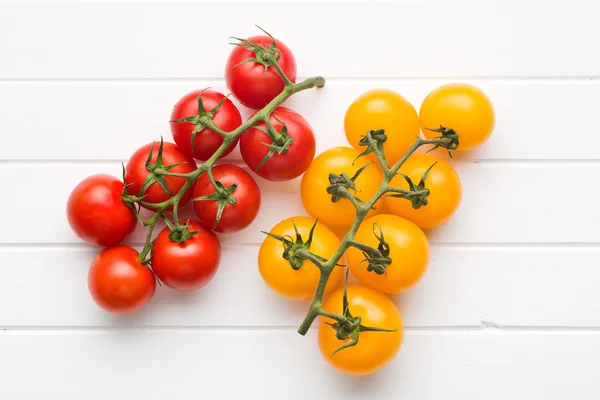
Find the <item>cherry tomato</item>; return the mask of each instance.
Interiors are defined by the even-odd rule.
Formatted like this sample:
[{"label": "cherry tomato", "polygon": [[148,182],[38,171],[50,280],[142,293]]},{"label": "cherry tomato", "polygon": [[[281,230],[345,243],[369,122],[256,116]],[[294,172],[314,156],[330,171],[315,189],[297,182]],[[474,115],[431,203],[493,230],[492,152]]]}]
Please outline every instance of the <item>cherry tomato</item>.
[{"label": "cherry tomato", "polygon": [[[250,174],[238,166],[227,164],[212,167],[213,178],[222,184],[226,190],[236,183],[237,186],[232,194],[236,201],[235,205],[227,202],[221,216],[219,223],[213,230],[222,233],[231,233],[239,231],[251,224],[258,214],[261,203],[261,193],[258,186]],[[208,227],[213,228],[215,223],[219,205],[217,200],[198,200],[193,203],[197,215],[201,222]],[[202,174],[196,183],[193,194],[194,199],[199,197],[215,195],[216,191],[211,183],[207,174]]]},{"label": "cherry tomato", "polygon": [[179,243],[170,239],[170,229],[167,227],[162,230],[157,237],[153,247],[151,263],[154,271],[160,280],[167,286],[175,290],[187,292],[196,290],[206,285],[215,275],[220,261],[221,253],[220,242],[214,233],[198,221],[190,220],[188,224],[188,232],[200,231],[183,243]]},{"label": "cherry tomato", "polygon": [[[404,97],[394,91],[381,89],[374,89],[366,92],[359,96],[349,107],[345,115],[344,125],[347,139],[352,146],[361,152],[367,148],[358,144],[359,140],[370,130],[384,129],[387,139],[384,145],[384,152],[389,164],[393,165],[401,158],[420,135],[419,119],[415,109]],[[374,155],[370,154],[371,159],[375,160]]]},{"label": "cherry tomato", "polygon": [[[340,341],[336,336],[336,331],[325,322],[336,323],[333,319],[321,316],[318,332],[318,344],[324,358],[337,369],[347,374],[354,375],[368,375],[380,369],[390,362],[400,349],[403,339],[404,324],[400,312],[396,306],[387,296],[372,289],[357,285],[349,285],[347,289],[348,309],[353,318],[360,317],[362,326],[389,330],[392,332],[382,331],[365,331],[359,333],[358,343],[354,346],[343,349],[332,355],[339,347],[351,341],[351,337]],[[323,308],[327,311],[339,315],[343,315],[343,287],[330,294],[324,303]]]},{"label": "cherry tomato", "polygon": [[[267,145],[273,144],[273,140],[262,130],[252,127],[241,136],[240,147],[242,157],[248,166],[260,176],[271,181],[285,181],[293,179],[304,173],[311,163],[315,154],[315,137],[313,131],[307,121],[299,114],[287,108],[278,107],[271,113],[270,122],[279,133],[283,126],[279,121],[283,122],[287,129],[287,133],[293,140],[286,153],[280,154],[276,153],[257,170],[257,168],[270,149]],[[254,126],[266,128],[266,124],[262,122]]]},{"label": "cherry tomato", "polygon": [[[265,65],[259,62],[243,62],[249,59],[256,58],[256,54],[251,50],[237,45],[229,55],[226,67],[226,85],[240,103],[249,108],[256,109],[261,109],[283,91],[285,85],[282,78],[273,66],[268,66],[265,72]],[[279,65],[291,82],[296,82],[296,61],[290,49],[280,40],[275,40]],[[268,36],[253,36],[246,40],[265,49],[272,45],[274,40]]]},{"label": "cherry tomato", "polygon": [[423,133],[428,138],[439,137],[439,133],[433,132],[428,129],[439,129],[440,125],[444,127],[453,129],[459,135],[459,145],[457,151],[467,151],[477,148],[487,140],[493,131],[495,123],[495,113],[490,100],[478,87],[463,83],[453,83],[441,86],[431,92],[422,103],[420,110],[420,122]]},{"label": "cherry tomato", "polygon": [[[127,164],[125,175],[125,183],[129,185],[126,190],[129,195],[137,196],[150,172],[146,167],[146,160],[153,146],[151,163],[156,164],[160,143],[150,143],[140,148],[132,155]],[[183,163],[169,170],[172,173],[189,173],[194,171],[197,167],[194,159],[186,155],[173,143],[164,142],[162,158],[164,167],[179,163]],[[172,196],[163,189],[157,181],[146,188],[144,201],[150,203],[159,203],[167,200]],[[184,185],[187,179],[180,177],[163,176],[167,186],[174,196]],[[191,188],[186,191],[180,202],[180,205],[187,203],[191,197],[192,192]]]},{"label": "cherry tomato", "polygon": [[[309,261],[305,260],[299,270],[294,270],[288,261],[282,257],[285,249],[284,244],[273,237],[267,236],[259,249],[258,261],[259,271],[264,281],[273,291],[282,296],[290,299],[307,300],[312,298],[316,290],[320,274],[319,269]],[[309,251],[328,260],[341,245],[337,236],[320,223],[316,224]],[[269,233],[285,237],[296,239],[296,233],[292,221],[294,222],[305,243],[308,239],[310,230],[316,221],[308,217],[296,216],[280,222],[271,229]],[[326,294],[340,285],[344,275],[343,267],[335,267],[331,274],[325,289]]]},{"label": "cherry tomato", "polygon": [[355,241],[377,249],[380,242],[375,235],[383,233],[384,240],[389,246],[389,256],[392,260],[384,274],[379,275],[374,271],[367,271],[368,263],[362,261],[366,258],[362,251],[354,247],[349,248],[346,253],[346,261],[353,275],[363,284],[388,294],[395,294],[407,290],[416,284],[424,274],[427,268],[429,259],[429,244],[426,236],[418,226],[411,222],[395,215],[387,214],[379,214],[362,222],[355,236]]},{"label": "cherry tomato", "polygon": [[154,295],[156,286],[156,279],[150,269],[142,264],[137,260],[138,252],[131,247],[121,245],[103,249],[92,263],[88,273],[88,285],[92,298],[103,309],[114,314],[129,314],[137,311],[145,305]]},{"label": "cherry tomato", "polygon": [[[459,176],[449,163],[427,154],[414,154],[408,158],[399,171],[409,177],[416,185],[429,167],[436,163],[429,173],[425,181],[425,188],[431,191],[427,198],[428,204],[417,209],[413,208],[412,203],[405,199],[386,196],[384,200],[386,211],[410,220],[422,228],[434,228],[447,222],[458,208],[462,195],[462,186]],[[409,186],[406,180],[398,174],[391,182],[391,186],[408,190]]]},{"label": "cherry tomato", "polygon": [[[203,106],[206,112],[210,112],[221,101],[226,97],[222,94],[213,90],[197,90],[186,94],[177,102],[172,111],[171,116],[170,128],[175,142],[182,152],[193,158],[204,161],[211,157],[223,142],[223,136],[207,128],[197,132],[194,138],[194,146],[193,153],[191,143],[194,129],[198,126],[190,122],[172,122],[175,120],[199,115],[198,102],[198,97],[201,96]],[[216,126],[226,132],[231,132],[242,124],[241,114],[231,100],[225,99],[221,106],[214,113],[212,119]],[[221,157],[231,153],[236,146],[239,139],[237,139],[222,153]]]},{"label": "cherry tomato", "polygon": [[120,243],[128,237],[134,230],[136,226],[136,218],[133,210],[123,203],[121,199],[124,186],[123,182],[112,176],[104,174],[97,174],[86,178],[75,187],[68,198],[67,207],[67,217],[70,227],[78,237],[89,243],[102,246],[112,246]]},{"label": "cherry tomato", "polygon": [[[355,208],[350,200],[343,198],[334,203],[330,194],[327,193],[327,189],[331,184],[329,180],[329,175],[346,173],[350,178],[362,167],[371,162],[365,157],[357,158],[360,152],[348,147],[335,147],[324,152],[317,156],[302,178],[301,183],[301,195],[303,206],[310,215],[333,229],[348,229],[355,219]],[[354,182],[358,191],[354,193],[351,189],[350,192],[363,201],[367,202],[373,197],[381,183],[383,176],[381,171],[372,163],[364,170]],[[377,211],[371,210],[368,215],[374,215]],[[375,206],[378,210],[380,201]]]}]

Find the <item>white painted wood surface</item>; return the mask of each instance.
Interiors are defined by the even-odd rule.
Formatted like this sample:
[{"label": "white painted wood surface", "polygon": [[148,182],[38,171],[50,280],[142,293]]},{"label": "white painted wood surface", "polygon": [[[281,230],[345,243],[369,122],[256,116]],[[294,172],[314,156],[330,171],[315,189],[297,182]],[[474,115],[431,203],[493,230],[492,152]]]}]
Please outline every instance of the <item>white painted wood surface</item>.
[{"label": "white painted wood surface", "polygon": [[[0,2],[0,133],[0,173],[5,183],[0,199],[4,212],[0,234],[0,399],[206,398],[219,399],[237,395],[267,399],[453,399],[598,399],[600,366],[600,213],[597,203],[600,168],[597,110],[600,99],[600,32],[596,20],[600,8],[595,1],[449,1],[240,3],[218,2]],[[329,81],[324,89],[302,93],[285,104],[301,112],[317,132],[318,151],[344,143],[343,118],[346,107],[360,92],[380,86],[397,90],[418,107],[427,93],[441,83],[460,80],[474,83],[490,94],[497,112],[497,129],[486,146],[454,161],[465,188],[460,210],[449,224],[429,233],[433,255],[427,275],[413,291],[395,298],[407,325],[405,344],[393,363],[376,375],[359,379],[342,376],[327,366],[316,349],[314,330],[305,339],[294,333],[307,305],[279,299],[262,284],[255,262],[261,232],[285,217],[304,213],[298,197],[298,181],[276,184],[260,181],[265,203],[259,217],[246,232],[223,238],[224,258],[214,281],[202,291],[189,295],[161,289],[146,309],[132,317],[116,317],[100,311],[89,297],[86,284],[87,268],[97,249],[81,244],[68,229],[64,213],[65,199],[77,181],[94,172],[120,173],[120,165],[139,145],[170,135],[167,122],[172,105],[184,92],[208,86],[225,91],[222,75],[230,37],[255,34],[254,23],[265,26],[294,50],[301,76],[324,75]],[[144,233],[136,231],[130,242],[138,246]],[[296,16],[292,21],[280,18],[286,11]],[[238,151],[227,159],[240,164]]]}]

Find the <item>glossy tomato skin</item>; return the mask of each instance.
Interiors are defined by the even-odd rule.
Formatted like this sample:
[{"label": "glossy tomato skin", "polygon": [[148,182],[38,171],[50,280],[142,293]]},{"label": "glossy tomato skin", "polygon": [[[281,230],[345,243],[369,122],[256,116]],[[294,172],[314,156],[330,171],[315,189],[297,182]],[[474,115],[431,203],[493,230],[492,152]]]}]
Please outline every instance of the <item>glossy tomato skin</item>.
[{"label": "glossy tomato skin", "polygon": [[89,243],[101,246],[112,246],[120,243],[128,237],[134,230],[136,226],[136,218],[133,210],[123,203],[121,199],[124,186],[123,182],[112,176],[104,174],[96,174],[86,178],[73,189],[67,201],[67,217],[70,227],[78,237]]},{"label": "glossy tomato skin", "polygon": [[[318,332],[318,344],[323,357],[333,366],[340,371],[350,375],[366,375],[371,374],[379,370],[389,363],[398,352],[402,344],[404,325],[402,317],[396,305],[385,295],[367,287],[356,285],[349,285],[347,289],[348,303],[348,308],[353,318],[360,317],[363,326],[387,329],[394,332],[360,332],[357,345],[342,350],[331,356],[334,351],[352,339],[338,340],[334,329],[325,322],[334,323],[335,321],[329,318],[321,317]],[[323,305],[324,310],[343,316],[343,287],[330,294]]]},{"label": "glossy tomato skin", "polygon": [[[207,128],[196,133],[193,152],[191,144],[192,133],[196,126],[189,122],[170,122],[170,128],[175,142],[182,152],[196,159],[204,161],[211,157],[215,152],[223,143],[223,137],[219,134]],[[192,116],[198,115],[198,98],[201,94],[204,108],[208,112],[214,108],[225,96],[221,93],[214,90],[207,89],[203,91],[198,90],[188,93],[179,100],[175,105],[171,114],[171,121]],[[242,124],[242,118],[239,111],[230,99],[226,99],[219,109],[214,114],[213,121],[219,128],[226,132],[230,132],[236,129]],[[239,139],[236,139],[223,153],[221,157],[231,153],[236,146]]]},{"label": "glossy tomato skin", "polygon": [[138,252],[131,247],[120,245],[107,248],[100,252],[93,262],[88,273],[88,288],[93,299],[102,309],[115,314],[131,314],[142,308],[154,296],[156,285],[156,280],[150,269],[137,261]]},{"label": "glossy tomato skin", "polygon": [[[419,182],[426,170],[436,162],[435,166],[431,169],[425,182],[425,187],[431,192],[427,198],[428,204],[417,209],[413,208],[411,202],[403,198],[384,197],[384,204],[387,212],[406,218],[422,228],[434,228],[447,222],[458,208],[462,197],[462,187],[460,179],[453,167],[447,162],[428,154],[412,154],[398,171],[410,177],[413,182]],[[398,175],[391,181],[391,186],[408,190],[409,186],[405,179]]]},{"label": "glossy tomato skin", "polygon": [[441,126],[454,129],[459,136],[459,145],[457,151],[467,151],[475,149],[488,140],[495,126],[495,114],[493,106],[486,94],[477,87],[466,83],[451,83],[439,87],[428,94],[421,106],[419,115],[421,127],[424,135],[428,138],[436,138],[441,134],[428,130],[427,128],[436,129]]},{"label": "glossy tomato skin", "polygon": [[169,235],[170,231],[168,227],[163,229],[158,235],[153,249],[151,262],[154,272],[165,285],[177,291],[190,292],[202,288],[213,278],[217,271],[221,256],[221,248],[219,240],[214,233],[198,221],[190,220],[188,224],[188,232],[199,230],[199,232],[181,244],[170,239]]},{"label": "glossy tomato skin", "polygon": [[[349,177],[353,176],[357,170],[371,162],[368,158],[362,157],[354,161],[360,153],[353,148],[345,147],[336,147],[327,150],[316,157],[303,176],[301,182],[301,196],[304,209],[314,218],[319,217],[319,221],[332,228],[338,233],[350,227],[355,218],[355,209],[349,199],[341,199],[335,203],[331,201],[331,195],[327,193],[327,187],[330,186],[329,177],[330,173],[338,174],[347,173]],[[365,169],[355,181],[358,192],[354,194],[363,201],[369,201],[376,192],[383,178],[382,171],[372,164]],[[378,212],[381,201],[377,201],[376,209],[369,212],[368,216],[374,215]]]},{"label": "glossy tomato skin", "polygon": [[[416,110],[406,99],[396,92],[385,89],[374,89],[361,94],[349,107],[345,115],[344,126],[347,139],[352,146],[361,152],[367,147],[358,145],[359,140],[370,130],[384,129],[387,139],[384,145],[384,152],[390,165],[394,164],[401,158],[420,135],[419,119]],[[371,160],[376,161],[374,156],[370,155]]]},{"label": "glossy tomato skin", "polygon": [[372,271],[367,271],[368,264],[362,261],[366,258],[361,251],[351,246],[346,253],[346,260],[351,272],[361,283],[384,293],[393,294],[400,293],[414,286],[422,277],[425,273],[429,262],[429,245],[427,237],[421,229],[413,223],[396,215],[386,214],[380,214],[363,221],[355,236],[355,241],[377,248],[379,243],[373,232],[373,224],[378,224],[390,249],[389,257],[392,258],[392,263],[388,265],[385,274],[379,275]]},{"label": "glossy tomato skin", "polygon": [[[255,58],[255,54],[251,51],[236,45],[229,56],[226,66],[226,85],[240,103],[249,108],[256,109],[261,109],[283,91],[285,85],[283,80],[274,67],[269,66],[266,72],[263,64],[254,62],[240,63],[248,59]],[[296,83],[296,61],[290,49],[282,42],[276,39],[276,46],[280,54],[278,63],[290,81]],[[273,39],[265,35],[251,37],[246,40],[265,48],[273,44]]]},{"label": "glossy tomato skin", "polygon": [[[150,173],[146,167],[146,161],[153,144],[150,143],[138,149],[130,158],[127,164],[125,174],[125,183],[129,185],[126,190],[128,194],[135,196],[138,195],[146,178]],[[179,163],[183,163],[170,170],[170,172],[177,173],[189,173],[194,171],[197,167],[193,158],[184,154],[175,144],[168,142],[164,142],[163,147],[163,165],[167,166]],[[159,184],[155,182],[145,192],[144,201],[151,203],[159,203],[167,200],[171,197]],[[183,187],[186,182],[186,178],[176,177],[165,177],[166,185],[174,195]],[[186,191],[180,202],[180,206],[186,204],[192,196],[192,187]],[[151,162],[156,163],[160,143],[154,143],[153,154]]]},{"label": "glossy tomato skin", "polygon": [[[213,177],[227,188],[234,184],[238,185],[232,195],[236,198],[237,204],[227,204],[224,209],[219,222],[214,231],[221,233],[233,233],[242,230],[251,224],[259,213],[261,202],[261,193],[258,186],[250,174],[240,167],[229,164],[222,164],[212,168]],[[203,224],[212,229],[216,219],[218,208],[218,202],[210,200],[194,201],[194,208],[198,217]],[[202,174],[194,186],[193,199],[214,194],[215,190],[210,181],[207,174]]]},{"label": "glossy tomato skin", "polygon": [[[256,128],[251,128],[242,135],[240,143],[240,149],[242,157],[248,166],[260,176],[265,179],[272,181],[287,181],[296,178],[307,170],[314,158],[316,143],[313,131],[307,121],[299,114],[290,109],[283,107],[278,107],[271,114],[270,121],[277,131],[281,131],[282,125],[277,119],[283,122],[286,126],[288,135],[294,139],[286,154],[275,154],[257,170],[258,166],[270,149],[263,143],[272,144],[272,139],[263,131]],[[262,122],[254,126],[266,128],[266,124]]]},{"label": "glossy tomato skin", "polygon": [[[309,261],[304,261],[300,269],[294,270],[288,261],[282,258],[284,247],[283,243],[267,235],[259,250],[258,261],[259,271],[264,281],[271,290],[284,297],[295,300],[308,300],[312,298],[316,290],[320,275],[317,267]],[[329,259],[341,245],[338,237],[321,223],[317,223],[309,251],[322,257]],[[310,218],[302,216],[296,216],[281,221],[271,229],[270,233],[282,236],[296,237],[292,221],[295,223],[305,242],[308,238],[310,230],[315,221]],[[332,271],[324,293],[328,293],[340,286],[343,279],[344,271],[343,267],[337,267]]]}]

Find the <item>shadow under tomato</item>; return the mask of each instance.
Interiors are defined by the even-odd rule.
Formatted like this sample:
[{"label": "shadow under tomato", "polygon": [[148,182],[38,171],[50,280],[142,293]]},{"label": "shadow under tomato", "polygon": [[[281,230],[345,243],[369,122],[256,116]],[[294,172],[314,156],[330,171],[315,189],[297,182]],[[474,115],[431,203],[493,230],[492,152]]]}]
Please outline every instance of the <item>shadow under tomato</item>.
[{"label": "shadow under tomato", "polygon": [[148,305],[151,308],[176,307],[180,305],[192,304],[192,303],[200,306],[206,302],[214,302],[214,294],[209,289],[209,285],[214,284],[213,282],[209,281],[206,286],[190,292],[184,292],[175,290],[167,286],[161,282],[159,287],[157,283],[157,290],[154,297]]},{"label": "shadow under tomato", "polygon": [[[205,288],[201,288],[192,292],[180,292],[172,289],[161,283],[160,286],[157,282],[156,291],[152,299],[142,308],[136,312],[130,314],[120,315],[107,313],[101,310],[98,311],[105,313],[103,319],[105,324],[118,331],[122,330],[147,327],[173,325],[173,320],[183,320],[183,316],[192,312],[192,308],[201,307],[206,304],[214,301],[214,294]],[[173,311],[179,316],[172,316]],[[170,317],[165,318],[165,315],[171,315]]]},{"label": "shadow under tomato", "polygon": [[378,389],[395,379],[395,375],[391,373],[393,368],[389,364],[371,374],[362,376],[354,376],[346,374],[332,367],[328,366],[330,377],[327,381],[330,385],[335,387],[333,391],[339,394],[341,398],[345,397],[344,394],[353,395],[353,398],[363,398],[362,395],[368,398],[370,394],[380,391]]}]

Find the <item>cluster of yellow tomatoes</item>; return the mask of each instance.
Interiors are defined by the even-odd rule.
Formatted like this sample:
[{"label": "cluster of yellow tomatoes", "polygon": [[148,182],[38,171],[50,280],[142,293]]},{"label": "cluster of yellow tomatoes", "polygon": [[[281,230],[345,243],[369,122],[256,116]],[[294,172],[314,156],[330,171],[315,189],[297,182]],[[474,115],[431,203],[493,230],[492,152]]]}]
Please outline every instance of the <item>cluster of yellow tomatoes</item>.
[{"label": "cluster of yellow tomatoes", "polygon": [[[406,99],[394,91],[379,89],[363,93],[347,109],[344,123],[346,136],[352,147],[336,147],[325,151],[316,157],[301,179],[301,195],[304,208],[311,217],[296,216],[282,221],[272,228],[270,233],[283,237],[297,237],[294,225],[305,239],[318,218],[309,251],[327,260],[340,248],[340,240],[356,219],[356,208],[347,198],[333,203],[326,189],[330,186],[329,175],[346,173],[350,176],[369,163],[355,181],[357,198],[366,202],[376,193],[384,177],[382,169],[372,156],[357,157],[366,148],[359,146],[359,140],[370,130],[384,129],[387,139],[384,144],[384,152],[390,166],[401,159],[420,135],[430,139],[441,135],[429,129],[452,128],[459,136],[458,151],[467,151],[478,147],[488,139],[495,125],[494,109],[488,97],[478,88],[470,84],[456,83],[439,86],[425,98],[418,113]],[[430,192],[425,206],[415,209],[409,200],[384,195],[359,226],[353,241],[376,248],[380,242],[373,230],[377,225],[389,246],[389,257],[393,260],[382,275],[367,270],[364,252],[351,246],[340,262],[348,267],[359,283],[347,286],[348,309],[354,317],[361,317],[362,324],[393,331],[389,332],[361,332],[357,345],[332,354],[350,338],[339,340],[330,325],[334,320],[321,317],[318,336],[319,346],[324,356],[333,366],[346,373],[360,375],[372,373],[388,363],[399,350],[403,337],[403,321],[397,306],[388,296],[401,293],[413,287],[425,274],[429,261],[429,242],[423,229],[435,228],[447,222],[458,208],[462,195],[461,180],[450,163],[434,154],[442,148],[430,153],[418,152],[406,159],[389,186],[409,190],[409,185],[405,176],[418,183],[427,169],[434,165],[427,176],[425,186]],[[313,297],[320,275],[319,268],[307,261],[296,271],[282,256],[284,249],[282,242],[267,236],[259,251],[259,270],[266,284],[275,292],[289,299],[309,300]],[[343,314],[343,285],[345,267],[335,267],[328,281],[323,306],[325,310],[339,315]]]}]

